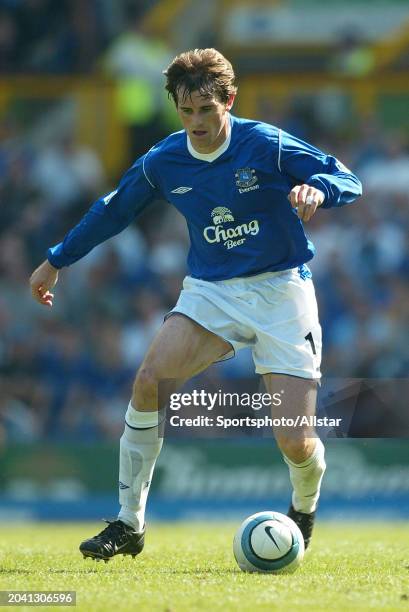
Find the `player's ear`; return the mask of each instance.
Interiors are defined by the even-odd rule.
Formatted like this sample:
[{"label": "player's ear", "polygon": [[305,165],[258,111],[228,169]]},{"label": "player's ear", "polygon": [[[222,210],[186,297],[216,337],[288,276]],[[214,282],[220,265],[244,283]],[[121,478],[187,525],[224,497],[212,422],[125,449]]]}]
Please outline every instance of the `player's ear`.
[{"label": "player's ear", "polygon": [[235,98],[235,94],[231,94],[229,97],[228,101],[226,105],[226,110],[229,111],[230,111],[233,106]]}]

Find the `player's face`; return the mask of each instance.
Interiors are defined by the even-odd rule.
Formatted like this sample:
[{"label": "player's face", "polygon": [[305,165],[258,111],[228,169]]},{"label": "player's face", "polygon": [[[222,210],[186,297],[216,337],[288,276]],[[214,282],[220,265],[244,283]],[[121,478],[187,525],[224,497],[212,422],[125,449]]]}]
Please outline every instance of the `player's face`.
[{"label": "player's face", "polygon": [[195,150],[201,153],[213,153],[226,140],[228,133],[228,112],[232,106],[235,99],[232,95],[227,103],[222,103],[215,97],[205,97],[200,95],[198,91],[193,91],[190,95],[184,96],[183,89],[178,96],[177,112]]}]

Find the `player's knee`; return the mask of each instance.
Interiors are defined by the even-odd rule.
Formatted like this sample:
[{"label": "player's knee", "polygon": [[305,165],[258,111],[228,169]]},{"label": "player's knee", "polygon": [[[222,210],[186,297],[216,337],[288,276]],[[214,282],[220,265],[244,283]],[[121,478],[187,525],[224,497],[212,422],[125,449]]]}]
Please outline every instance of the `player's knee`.
[{"label": "player's knee", "polygon": [[137,373],[133,386],[132,400],[131,401],[133,406],[144,409],[145,407],[154,408],[157,403],[158,389],[158,382],[157,377],[153,369],[145,366],[142,366]]},{"label": "player's knee", "polygon": [[313,438],[300,437],[284,435],[277,435],[276,439],[282,453],[292,461],[295,463],[300,463],[308,459],[314,451],[315,445],[315,439]]}]

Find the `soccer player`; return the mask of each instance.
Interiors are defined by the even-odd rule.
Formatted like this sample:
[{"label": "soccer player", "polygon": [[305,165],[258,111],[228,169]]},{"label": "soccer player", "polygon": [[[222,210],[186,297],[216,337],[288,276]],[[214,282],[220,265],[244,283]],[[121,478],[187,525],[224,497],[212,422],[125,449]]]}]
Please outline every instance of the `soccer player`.
[{"label": "soccer player", "polygon": [[[151,201],[159,197],[174,205],[186,218],[191,241],[188,263],[190,274],[185,278],[178,302],[166,318],[137,372],[120,442],[119,499],[121,507],[117,520],[111,521],[101,533],[81,543],[80,549],[84,556],[107,561],[116,554],[138,555],[144,546],[145,508],[154,466],[163,444],[158,430],[163,415],[158,402],[158,383],[167,378],[181,383],[245,346],[251,346],[256,372],[262,375],[269,394],[284,391],[282,405],[274,408],[274,417],[314,415],[321,356],[321,333],[313,284],[306,262],[314,256],[314,247],[305,235],[303,226],[317,211],[353,202],[361,193],[361,182],[337,159],[271,125],[236,117],[230,114],[237,90],[232,66],[216,49],[198,49],[179,54],[165,71],[166,87],[176,106],[184,130],[168,136],[136,161],[113,192],[96,201],[78,224],[65,237],[63,241],[48,250],[47,259],[31,275],[32,296],[43,305],[52,306],[54,296],[50,291],[57,282],[60,269],[77,261],[97,245],[126,228]],[[277,426],[273,433],[289,469],[293,492],[288,514],[299,526],[308,547],[325,467],[323,444],[309,425],[292,430]]]}]

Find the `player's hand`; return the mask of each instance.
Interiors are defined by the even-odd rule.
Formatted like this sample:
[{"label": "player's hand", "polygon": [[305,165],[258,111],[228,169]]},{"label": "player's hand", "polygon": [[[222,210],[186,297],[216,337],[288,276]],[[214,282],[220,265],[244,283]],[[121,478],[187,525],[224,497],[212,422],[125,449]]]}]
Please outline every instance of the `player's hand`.
[{"label": "player's hand", "polygon": [[293,208],[297,209],[297,216],[304,222],[309,221],[316,211],[319,206],[324,203],[325,194],[317,188],[305,184],[294,186],[289,194],[288,198]]},{"label": "player's hand", "polygon": [[58,275],[59,271],[55,268],[46,260],[33,272],[30,278],[30,283],[32,295],[35,300],[41,304],[52,307],[53,303],[54,294],[49,291],[54,287],[58,280]]}]

